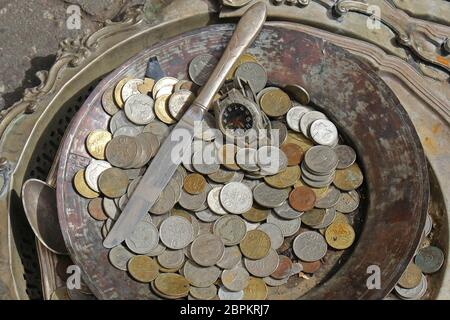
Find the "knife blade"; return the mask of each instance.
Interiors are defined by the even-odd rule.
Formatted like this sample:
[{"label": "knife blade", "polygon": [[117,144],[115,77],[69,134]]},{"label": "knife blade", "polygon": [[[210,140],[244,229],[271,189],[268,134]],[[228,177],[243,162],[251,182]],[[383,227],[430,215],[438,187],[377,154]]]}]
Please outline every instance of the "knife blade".
[{"label": "knife blade", "polygon": [[203,119],[215,95],[223,84],[228,73],[248,46],[253,42],[261,30],[267,15],[267,9],[265,3],[257,2],[249,8],[239,21],[223,54],[198,96],[166,139],[146,171],[122,212],[102,244],[107,248],[115,247],[126,239],[157,200],[162,191],[166,186],[180,164],[184,153],[188,150],[192,142],[195,124]]}]

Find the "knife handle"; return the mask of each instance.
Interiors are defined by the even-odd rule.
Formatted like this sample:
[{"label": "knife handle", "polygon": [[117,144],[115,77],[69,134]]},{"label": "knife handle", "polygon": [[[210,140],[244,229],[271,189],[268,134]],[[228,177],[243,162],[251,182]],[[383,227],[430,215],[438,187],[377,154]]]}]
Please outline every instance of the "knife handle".
[{"label": "knife handle", "polygon": [[210,76],[207,82],[203,87],[200,93],[192,105],[207,110],[212,102],[214,97],[223,84],[227,75],[239,58],[259,34],[266,19],[267,13],[266,3],[261,2],[257,2],[249,8],[241,18],[235,29],[233,34],[222,56]]}]

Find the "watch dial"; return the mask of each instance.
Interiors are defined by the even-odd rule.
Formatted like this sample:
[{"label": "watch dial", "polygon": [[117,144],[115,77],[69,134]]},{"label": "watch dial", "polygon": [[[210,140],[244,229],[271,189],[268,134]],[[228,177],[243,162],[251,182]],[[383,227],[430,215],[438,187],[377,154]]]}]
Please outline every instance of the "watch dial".
[{"label": "watch dial", "polygon": [[248,109],[244,106],[240,104],[232,104],[227,106],[223,112],[221,121],[223,126],[225,130],[229,130],[238,135],[244,134],[247,131],[253,127],[254,123],[253,117]]}]

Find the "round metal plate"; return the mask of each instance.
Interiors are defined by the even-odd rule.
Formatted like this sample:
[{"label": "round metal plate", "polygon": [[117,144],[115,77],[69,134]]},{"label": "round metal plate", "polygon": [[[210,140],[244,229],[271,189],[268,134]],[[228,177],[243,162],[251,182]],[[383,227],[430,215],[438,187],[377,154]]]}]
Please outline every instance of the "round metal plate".
[{"label": "round metal plate", "polygon": [[[294,24],[284,23],[269,23],[249,50],[266,69],[270,80],[280,84],[293,83],[303,85],[309,92],[313,102],[337,124],[341,132],[357,151],[365,176],[365,187],[367,194],[363,207],[365,220],[356,243],[351,253],[340,267],[328,267],[329,272],[322,278],[322,284],[306,292],[298,279],[277,294],[277,298],[358,299],[382,298],[389,292],[410,260],[418,244],[425,220],[428,201],[428,181],[425,157],[412,123],[392,92],[370,67],[346,51],[320,39],[297,31]],[[198,54],[208,52],[219,57],[232,33],[233,25],[212,25],[194,32],[182,35],[162,43],[134,57],[104,79],[89,97],[72,122],[64,138],[57,182],[57,195],[58,213],[66,244],[74,262],[82,268],[85,282],[99,299],[143,299],[156,298],[151,292],[148,285],[136,283],[125,272],[117,270],[109,264],[107,256],[108,251],[103,247],[99,224],[91,219],[87,211],[88,200],[78,196],[71,184],[74,174],[89,163],[90,157],[85,150],[84,143],[87,134],[94,129],[107,128],[109,117],[102,109],[100,100],[104,90],[126,76],[143,77],[148,59],[156,54],[166,75],[187,79],[187,65]],[[368,275],[367,268],[373,264],[380,268],[382,290],[369,290],[366,285]]]}]

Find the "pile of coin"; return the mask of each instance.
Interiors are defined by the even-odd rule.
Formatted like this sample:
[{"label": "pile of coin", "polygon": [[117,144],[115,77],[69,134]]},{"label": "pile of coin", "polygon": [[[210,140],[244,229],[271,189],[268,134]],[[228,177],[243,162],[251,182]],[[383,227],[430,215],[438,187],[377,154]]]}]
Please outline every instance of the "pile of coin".
[{"label": "pile of coin", "polygon": [[[215,103],[232,90],[237,90],[258,106],[262,123],[277,131],[276,140],[271,134],[262,136],[257,145],[240,145],[222,141],[217,134],[217,120],[212,112],[205,116],[201,131],[197,132],[190,151],[184,154],[182,163],[148,214],[122,244],[109,250],[109,260],[114,267],[127,272],[134,280],[149,284],[152,291],[161,297],[171,299],[266,299],[271,288],[286,284],[295,275],[314,274],[321,266],[321,261],[329,250],[345,250],[354,243],[355,233],[347,214],[356,214],[361,199],[357,190],[363,183],[363,174],[355,162],[357,153],[349,146],[342,144],[335,125],[311,106],[308,92],[299,85],[269,86],[266,71],[253,55],[244,54],[231,71]],[[86,136],[86,149],[93,159],[89,165],[74,175],[74,187],[82,197],[91,199],[86,207],[94,220],[105,221],[100,232],[106,236],[134,191],[152,158],[172,129],[169,125],[176,123],[191,104],[200,86],[204,85],[217,60],[212,55],[199,55],[191,63],[188,71],[192,81],[166,77],[156,80],[150,78],[138,79],[127,77],[105,91],[102,100],[103,110],[111,116],[108,130],[99,128]]]}]

